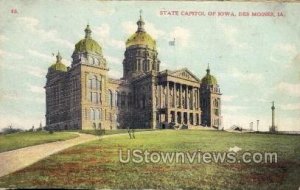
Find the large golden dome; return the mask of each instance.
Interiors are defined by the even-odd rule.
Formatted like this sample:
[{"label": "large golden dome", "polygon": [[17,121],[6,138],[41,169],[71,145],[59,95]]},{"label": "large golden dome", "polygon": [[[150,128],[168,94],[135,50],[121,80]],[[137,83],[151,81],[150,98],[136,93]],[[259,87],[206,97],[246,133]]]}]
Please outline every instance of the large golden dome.
[{"label": "large golden dome", "polygon": [[126,48],[131,46],[138,45],[144,45],[151,49],[156,49],[156,41],[145,31],[144,26],[145,24],[141,16],[137,23],[138,27],[137,31],[127,39],[126,44]]}]

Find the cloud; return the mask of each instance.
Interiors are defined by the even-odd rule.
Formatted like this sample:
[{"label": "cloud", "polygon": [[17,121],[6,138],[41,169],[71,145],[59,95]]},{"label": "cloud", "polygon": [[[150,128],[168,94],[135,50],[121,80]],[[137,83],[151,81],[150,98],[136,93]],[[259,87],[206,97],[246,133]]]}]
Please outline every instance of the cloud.
[{"label": "cloud", "polygon": [[98,27],[95,28],[95,35],[100,38],[100,43],[102,43],[106,46],[116,47],[120,49],[124,49],[125,47],[125,45],[123,41],[115,39],[110,36],[110,27],[107,23],[103,23]]},{"label": "cloud", "polygon": [[298,69],[300,69],[300,53],[296,54],[294,58],[292,60],[290,66],[291,64],[291,68],[295,68],[296,67]]},{"label": "cloud", "polygon": [[300,103],[293,103],[295,104],[290,104],[280,105],[280,108],[284,110],[289,110],[293,111],[296,110],[300,110]]},{"label": "cloud", "polygon": [[0,42],[3,42],[8,40],[9,38],[4,35],[0,35]]},{"label": "cloud", "polygon": [[[156,28],[154,24],[149,22],[145,21],[146,22],[145,29],[149,35],[150,34],[154,39],[157,39],[165,35],[166,33],[162,30]],[[137,26],[134,27],[137,28]]]},{"label": "cloud", "polygon": [[[247,109],[245,107],[241,106],[227,105],[223,105],[222,108],[223,111],[228,111],[232,112],[233,111],[237,111]],[[222,99],[223,101],[223,98]]]},{"label": "cloud", "polygon": [[228,44],[232,47],[237,49],[244,48],[242,49],[250,47],[244,42],[239,42],[237,39],[237,38],[240,34],[240,32],[237,27],[231,25],[227,25],[223,23],[219,20],[218,20],[217,24],[217,28],[221,31],[220,32],[224,34],[225,38],[224,38],[228,43]]},{"label": "cloud", "polygon": [[32,127],[33,125],[36,127],[38,127],[40,123],[40,122],[44,123],[44,118],[41,114],[41,116],[27,116],[29,115],[24,116],[24,114],[20,114],[22,115],[8,115],[2,116],[1,114],[0,126],[0,130],[6,127],[11,124],[16,128],[28,129]]},{"label": "cloud", "polygon": [[108,62],[109,65],[110,63],[113,64],[121,65],[122,63],[121,59],[117,58],[118,57],[114,57],[107,55],[105,57]]},{"label": "cloud", "polygon": [[39,68],[35,66],[36,67],[30,66],[26,66],[26,69],[27,73],[33,76],[39,77],[40,78],[44,78],[46,76],[47,70]]},{"label": "cloud", "polygon": [[160,66],[161,70],[167,69],[172,67],[171,66],[168,62],[164,62],[164,61],[160,63]]},{"label": "cloud", "polygon": [[111,70],[108,72],[108,76],[114,79],[118,79],[122,77],[122,73],[119,71],[115,70]]},{"label": "cloud", "polygon": [[44,94],[45,93],[45,89],[44,88],[40,86],[36,86],[29,84],[27,84],[27,85],[29,89],[29,91],[34,92],[32,93]]},{"label": "cloud", "polygon": [[2,56],[7,58],[18,59],[19,60],[24,59],[24,56],[17,53],[10,52],[6,51],[0,49],[0,57],[2,57]]},{"label": "cloud", "polygon": [[297,54],[297,49],[295,45],[294,44],[286,43],[282,43],[275,45],[275,47],[274,48],[277,53],[280,52],[281,52],[282,55],[289,55],[289,56]]},{"label": "cloud", "polygon": [[[26,51],[31,55],[39,58],[45,60],[50,63],[55,63],[56,61],[56,60],[55,56],[51,55],[51,56],[40,52],[35,50],[30,49]],[[71,65],[71,61],[64,58],[62,59],[62,63],[63,63],[68,66]]]},{"label": "cloud", "polygon": [[278,92],[284,93],[290,96],[299,97],[300,97],[300,83],[298,84],[294,84],[283,82],[279,83],[275,88],[276,88]]},{"label": "cloud", "polygon": [[0,101],[7,101],[18,100],[20,99],[20,95],[19,91],[14,90],[10,90],[0,89],[1,94],[0,95]]},{"label": "cloud", "polygon": [[116,9],[115,8],[111,8],[105,7],[105,8],[98,10],[97,9],[96,15],[101,16],[109,16],[113,15],[116,11]]},{"label": "cloud", "polygon": [[126,35],[130,35],[134,33],[134,31],[135,33],[137,29],[137,25],[132,21],[125,21],[124,23],[123,21],[121,25]]},{"label": "cloud", "polygon": [[26,51],[28,52],[28,53],[33,56],[38,57],[42,59],[49,61],[47,62],[52,62],[56,59],[54,57],[46,54],[41,53],[35,50],[30,49]]},{"label": "cloud", "polygon": [[226,102],[230,102],[238,96],[232,95],[222,95],[222,101]]},{"label": "cloud", "polygon": [[178,26],[174,28],[173,29],[171,33],[170,31],[169,37],[170,35],[170,39],[171,39],[175,38],[176,44],[179,44],[179,46],[185,47],[189,45],[190,43],[189,41],[191,34],[189,30]]},{"label": "cloud", "polygon": [[[145,26],[144,26],[147,33],[155,40],[162,37],[166,36],[166,32],[157,28],[153,23],[146,21],[145,22]],[[123,29],[123,30],[127,36],[131,35],[136,32],[137,28],[137,26],[135,22],[131,21],[123,21],[121,25]]]},{"label": "cloud", "polygon": [[29,31],[35,36],[37,36],[41,37],[41,39],[47,42],[54,42],[68,48],[73,49],[74,47],[74,45],[70,42],[66,40],[59,37],[57,31],[55,30],[45,30],[38,27],[39,23],[39,20],[35,18],[31,17],[20,17],[16,20],[19,21],[19,26],[22,27],[26,28]]},{"label": "cloud", "polygon": [[253,84],[257,84],[263,81],[264,77],[263,74],[259,73],[255,73],[243,72],[240,71],[236,68],[232,68],[230,72],[233,77],[245,82]]}]

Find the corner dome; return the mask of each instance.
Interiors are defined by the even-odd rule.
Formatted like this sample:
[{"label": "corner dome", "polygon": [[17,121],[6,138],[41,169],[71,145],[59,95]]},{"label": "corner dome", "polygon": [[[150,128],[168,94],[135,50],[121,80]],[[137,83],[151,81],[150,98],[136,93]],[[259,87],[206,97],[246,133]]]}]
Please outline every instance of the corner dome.
[{"label": "corner dome", "polygon": [[98,54],[102,54],[102,49],[100,45],[94,40],[91,38],[91,34],[92,32],[88,24],[85,30],[85,38],[81,40],[77,43],[76,42],[74,53],[81,52],[85,52]]},{"label": "corner dome", "polygon": [[207,71],[206,77],[205,75],[201,80],[201,84],[210,85],[217,85],[217,81],[215,77],[214,76],[210,74],[210,70],[209,68],[205,71]]},{"label": "corner dome", "polygon": [[53,64],[48,68],[53,70],[56,71],[67,72],[67,67],[61,62],[62,58],[59,52],[58,53],[56,57],[57,60],[56,63]]},{"label": "corner dome", "polygon": [[129,46],[139,45],[143,45],[148,46],[148,48],[152,49],[156,49],[156,41],[145,31],[144,26],[145,24],[143,20],[141,15],[140,14],[140,18],[137,23],[138,27],[137,31],[127,39],[126,44],[126,48],[131,47]]}]

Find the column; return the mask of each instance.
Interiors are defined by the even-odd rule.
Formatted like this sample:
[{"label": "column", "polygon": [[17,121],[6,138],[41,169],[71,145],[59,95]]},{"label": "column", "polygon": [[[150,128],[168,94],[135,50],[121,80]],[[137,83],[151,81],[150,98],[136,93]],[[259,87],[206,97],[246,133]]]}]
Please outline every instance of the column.
[{"label": "column", "polygon": [[162,100],[161,102],[162,96],[162,86],[163,85],[159,84],[159,108],[163,107],[162,106]]},{"label": "column", "polygon": [[177,95],[176,90],[176,84],[174,81],[173,86],[173,108],[177,109],[176,108],[176,99]]},{"label": "column", "polygon": [[196,113],[193,112],[193,125],[196,125]]},{"label": "column", "polygon": [[166,89],[167,87],[166,94],[166,107],[169,108],[169,83],[167,80],[167,82]]},{"label": "column", "polygon": [[175,122],[176,125],[177,123],[177,113],[176,108],[174,112],[175,112],[174,118]]},{"label": "column", "polygon": [[190,104],[191,105],[190,110],[194,110],[194,88],[192,85],[191,89],[190,100],[191,101]]},{"label": "column", "polygon": [[182,125],[184,119],[183,116],[183,112],[180,112],[181,119],[180,123],[181,122]]},{"label": "column", "polygon": [[188,87],[186,84],[185,91],[185,108],[188,109]]},{"label": "column", "polygon": [[179,108],[182,108],[182,84],[179,84],[180,88],[179,97]]}]

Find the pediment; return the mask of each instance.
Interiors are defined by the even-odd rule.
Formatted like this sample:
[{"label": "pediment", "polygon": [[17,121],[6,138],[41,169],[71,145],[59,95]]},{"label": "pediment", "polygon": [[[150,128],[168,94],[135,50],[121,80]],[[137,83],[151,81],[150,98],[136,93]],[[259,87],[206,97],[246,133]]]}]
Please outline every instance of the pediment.
[{"label": "pediment", "polygon": [[200,82],[200,80],[193,74],[189,70],[185,68],[186,69],[183,69],[175,71],[174,71],[170,74],[175,77],[188,80],[196,82]]}]

